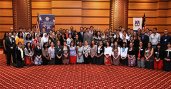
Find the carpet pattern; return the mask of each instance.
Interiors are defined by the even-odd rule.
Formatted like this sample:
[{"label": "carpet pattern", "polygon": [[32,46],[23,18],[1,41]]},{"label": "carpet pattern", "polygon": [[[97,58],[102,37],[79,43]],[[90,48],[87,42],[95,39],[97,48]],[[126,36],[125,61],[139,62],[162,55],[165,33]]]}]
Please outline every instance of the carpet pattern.
[{"label": "carpet pattern", "polygon": [[171,89],[171,72],[167,72],[156,70],[149,70],[140,68],[121,66],[116,66],[94,65],[89,64],[65,65],[54,65],[40,66],[36,66],[21,68],[17,68],[5,65],[5,61],[4,56],[0,55],[0,89],[55,89],[59,88],[66,89],[83,89],[81,88],[88,89],[92,88],[99,89],[104,89],[108,88],[113,89]]}]

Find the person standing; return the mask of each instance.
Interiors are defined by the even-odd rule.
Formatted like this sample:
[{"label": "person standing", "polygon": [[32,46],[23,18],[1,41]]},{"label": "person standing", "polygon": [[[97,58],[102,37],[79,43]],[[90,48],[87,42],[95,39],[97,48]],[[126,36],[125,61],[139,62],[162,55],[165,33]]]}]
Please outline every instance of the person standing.
[{"label": "person standing", "polygon": [[154,69],[162,70],[161,69],[163,68],[163,64],[164,52],[162,48],[161,47],[160,43],[158,43],[156,49],[154,49]]},{"label": "person standing", "polygon": [[39,43],[37,43],[35,48],[34,51],[34,56],[35,56],[34,60],[34,64],[37,65],[41,65],[42,63],[42,51],[41,47]]},{"label": "person standing", "polygon": [[76,54],[76,48],[73,41],[71,41],[70,48],[70,64],[76,64],[77,57]]},{"label": "person standing", "polygon": [[119,65],[120,63],[120,47],[118,46],[118,42],[114,42],[113,48],[112,52],[113,51],[112,57],[113,55],[112,59],[113,57],[113,64],[115,65]]},{"label": "person standing", "polygon": [[15,52],[16,66],[18,68],[22,68],[24,65],[24,50],[22,49],[22,45],[24,45],[20,42],[19,41],[16,49],[15,48]]},{"label": "person standing", "polygon": [[160,40],[161,46],[164,50],[165,49],[167,48],[167,45],[170,41],[171,43],[171,36],[169,36],[168,31],[167,29],[164,30],[164,34],[161,38],[161,42]]},{"label": "person standing", "polygon": [[123,65],[127,65],[128,63],[128,58],[127,60],[128,52],[128,48],[126,47],[126,43],[124,41],[123,44],[120,50],[120,57],[121,55],[120,63]]},{"label": "person standing", "polygon": [[131,41],[129,45],[128,56],[128,66],[132,66],[130,67],[135,66],[136,62],[135,51],[133,44],[134,45]]},{"label": "person standing", "polygon": [[66,41],[64,41],[63,52],[63,58],[62,56],[63,60],[63,64],[69,64],[69,57],[70,53],[69,55],[70,52],[69,47],[67,45]]},{"label": "person standing", "polygon": [[50,59],[49,64],[54,65],[55,63],[55,49],[53,41],[52,43],[51,41],[50,46],[48,49],[48,53],[50,58],[48,59]]},{"label": "person standing", "polygon": [[106,46],[104,49],[104,64],[107,65],[111,65],[112,63],[112,61],[111,56],[113,52],[112,51],[112,47],[110,47],[110,43],[108,42],[107,41]]},{"label": "person standing", "polygon": [[96,53],[97,49],[97,44],[96,46],[94,41],[91,42],[90,55],[90,59],[92,64],[95,64],[96,63],[96,59],[97,51]]},{"label": "person standing", "polygon": [[30,42],[27,42],[24,50],[25,56],[25,65],[26,65],[30,66],[33,62],[33,57],[34,53]]},{"label": "person standing", "polygon": [[3,39],[3,51],[5,55],[5,58],[7,58],[7,49],[5,43],[7,42],[5,42],[7,37],[9,36],[8,33],[5,33]]},{"label": "person standing", "polygon": [[49,59],[48,48],[48,43],[46,43],[48,42],[44,43],[42,50],[42,59],[43,63],[41,64],[46,65],[49,63]]},{"label": "person standing", "polygon": [[96,60],[96,64],[100,65],[104,64],[104,51],[103,42],[101,41],[99,41],[99,44],[97,48],[97,53]]},{"label": "person standing", "polygon": [[150,36],[149,39],[151,43],[153,48],[156,48],[157,44],[160,43],[160,35],[161,34],[157,33],[157,28],[153,28],[153,32]]},{"label": "person standing", "polygon": [[12,35],[13,34],[9,33],[9,36],[5,38],[5,45],[7,52],[6,51],[7,55],[7,66],[10,66],[11,62],[11,55],[12,57],[12,61],[15,67],[16,62],[15,55],[15,50],[16,44],[15,43],[15,39],[11,37]]},{"label": "person standing", "polygon": [[80,63],[78,64],[83,63],[84,63],[83,50],[82,42],[80,41],[78,46],[77,47],[77,63]]},{"label": "person standing", "polygon": [[85,41],[84,43],[83,52],[84,56],[84,60],[85,64],[89,64],[90,62],[89,53],[90,55],[90,48],[88,44],[88,41]]},{"label": "person standing", "polygon": [[145,68],[149,69],[153,69],[154,67],[154,53],[153,55],[154,51],[154,48],[153,48],[151,43],[149,41],[148,46],[145,51]]},{"label": "person standing", "polygon": [[61,45],[59,40],[58,42],[57,40],[57,45],[55,49],[56,60],[56,64],[62,64],[62,54],[63,50]]},{"label": "person standing", "polygon": [[143,46],[143,42],[139,42],[139,46],[137,58],[137,66],[140,68],[144,68],[145,66],[145,56],[144,58],[145,47]]},{"label": "person standing", "polygon": [[165,51],[163,65],[164,63],[163,67],[164,71],[171,71],[171,43],[168,43],[167,45],[167,49]]}]

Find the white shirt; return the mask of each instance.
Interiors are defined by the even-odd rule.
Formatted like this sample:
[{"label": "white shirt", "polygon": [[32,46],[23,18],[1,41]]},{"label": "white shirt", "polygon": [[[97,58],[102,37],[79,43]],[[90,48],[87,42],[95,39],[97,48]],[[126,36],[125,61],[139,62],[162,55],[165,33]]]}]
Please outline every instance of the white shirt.
[{"label": "white shirt", "polygon": [[50,47],[48,49],[48,53],[49,53],[51,58],[55,58],[55,48],[53,47],[54,48]]},{"label": "white shirt", "polygon": [[109,54],[107,55],[111,56],[113,52],[112,51],[112,47],[105,47],[104,51],[104,55]]},{"label": "white shirt", "polygon": [[120,53],[121,57],[127,57],[128,52],[128,48],[127,47],[125,48],[120,48]]},{"label": "white shirt", "polygon": [[22,48],[18,47],[19,51],[20,49],[21,55],[22,60],[24,58],[24,54]]},{"label": "white shirt", "polygon": [[71,38],[67,38],[66,42],[67,40],[67,44],[69,47],[72,40]]},{"label": "white shirt", "polygon": [[158,33],[154,34],[154,33],[150,35],[149,39],[152,44],[153,45],[157,45],[160,41],[160,34]]}]

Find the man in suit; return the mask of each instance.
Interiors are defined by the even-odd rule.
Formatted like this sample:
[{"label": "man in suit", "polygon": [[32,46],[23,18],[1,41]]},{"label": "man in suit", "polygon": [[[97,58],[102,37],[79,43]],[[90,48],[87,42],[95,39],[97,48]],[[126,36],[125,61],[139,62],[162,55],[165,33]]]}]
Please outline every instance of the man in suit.
[{"label": "man in suit", "polygon": [[93,38],[93,34],[90,33],[90,29],[88,28],[87,28],[85,34],[84,32],[84,36],[83,40],[84,42],[87,41],[89,45],[90,45]]},{"label": "man in suit", "polygon": [[84,34],[83,29],[84,31],[83,27],[80,27],[80,32],[77,33],[79,38],[78,37],[79,41],[83,42],[83,38]]},{"label": "man in suit", "polygon": [[143,44],[143,47],[147,48],[147,45],[149,41],[149,36],[146,35],[143,29],[140,36],[140,37]]},{"label": "man in suit", "polygon": [[7,65],[10,66],[11,59],[11,55],[12,57],[13,61],[12,59],[13,64],[16,64],[16,61],[14,55],[15,57],[14,53],[15,55],[15,50],[16,44],[15,43],[15,39],[13,38],[11,33],[9,33],[9,38],[8,36],[5,40],[5,44],[7,51],[8,49],[7,54]]}]

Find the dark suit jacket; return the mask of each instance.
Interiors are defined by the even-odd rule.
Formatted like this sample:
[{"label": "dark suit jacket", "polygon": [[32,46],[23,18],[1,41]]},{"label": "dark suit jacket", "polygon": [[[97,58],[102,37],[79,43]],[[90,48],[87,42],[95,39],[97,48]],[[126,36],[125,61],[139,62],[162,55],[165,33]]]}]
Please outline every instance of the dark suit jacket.
[{"label": "dark suit jacket", "polygon": [[58,47],[57,45],[55,48],[55,55],[57,55],[61,56],[63,52],[63,47],[61,46]]},{"label": "dark suit jacket", "polygon": [[80,41],[83,42],[84,31],[82,35],[81,32],[79,32],[77,33]]},{"label": "dark suit jacket", "polygon": [[[11,37],[12,42],[11,42],[9,37],[8,36],[5,40],[5,45],[7,50],[12,51],[10,50],[15,50],[16,45],[15,40],[15,39]],[[13,49],[10,48],[13,47]]]},{"label": "dark suit jacket", "polygon": [[149,36],[145,35],[141,35],[140,38],[141,36],[141,40],[143,44],[143,47],[147,48],[147,45],[149,41]]}]

